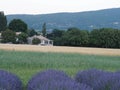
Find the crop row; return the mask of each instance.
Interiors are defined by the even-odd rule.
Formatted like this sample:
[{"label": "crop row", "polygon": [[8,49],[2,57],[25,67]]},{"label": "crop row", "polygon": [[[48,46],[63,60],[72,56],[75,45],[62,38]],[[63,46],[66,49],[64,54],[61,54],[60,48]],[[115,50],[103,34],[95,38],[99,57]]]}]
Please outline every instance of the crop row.
[{"label": "crop row", "polygon": [[[54,70],[49,70],[43,71],[39,73],[38,73],[31,78],[28,82],[27,87],[26,85],[27,90],[120,90],[120,72],[109,72],[95,69],[92,69],[88,70],[80,71],[76,74],[74,79],[70,77],[62,71]],[[23,90],[23,85],[21,80],[15,75],[11,73],[6,71],[0,70],[0,90]]]}]

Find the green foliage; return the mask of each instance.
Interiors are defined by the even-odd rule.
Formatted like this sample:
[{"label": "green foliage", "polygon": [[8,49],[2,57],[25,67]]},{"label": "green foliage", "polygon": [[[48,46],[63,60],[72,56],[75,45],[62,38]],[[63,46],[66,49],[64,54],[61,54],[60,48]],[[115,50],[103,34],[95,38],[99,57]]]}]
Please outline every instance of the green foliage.
[{"label": "green foliage", "polygon": [[42,27],[42,34],[45,38],[46,36],[46,23],[44,23]]},{"label": "green foliage", "polygon": [[63,40],[66,42],[63,44],[70,46],[68,45],[73,46],[84,46],[88,45],[89,41],[89,33],[86,31],[80,30],[77,28],[69,28],[66,32],[63,37]]},{"label": "green foliage", "polygon": [[64,30],[54,29],[52,32],[53,37],[61,37],[65,31]]},{"label": "green foliage", "polygon": [[120,30],[113,29],[109,28],[103,28],[101,29],[93,30],[90,34],[90,45],[93,46],[97,47],[110,48],[120,48]]},{"label": "green foliage", "polygon": [[87,46],[89,42],[89,32],[87,31],[81,30],[77,28],[70,28],[66,31],[60,30],[57,29],[53,30],[51,34],[48,34],[48,38],[52,39],[54,41],[54,45],[58,45],[73,46]]},{"label": "green foliage", "polygon": [[63,38],[65,42],[64,44],[70,46],[80,46],[81,44],[81,40],[80,36],[81,38],[80,34],[80,30],[76,28],[69,28],[64,35]]},{"label": "green foliage", "polygon": [[96,30],[92,30],[90,33],[90,46],[99,47],[101,46],[99,42],[100,42],[101,38],[100,40],[100,35],[99,30],[95,29]]},{"label": "green foliage", "polygon": [[5,30],[7,26],[7,20],[5,14],[4,16],[4,12],[0,12],[0,32]]},{"label": "green foliage", "polygon": [[100,41],[101,47],[110,48],[115,47],[115,43],[114,39],[115,35],[114,37],[115,34],[113,29],[105,28],[101,29],[100,30],[100,36],[101,40]]},{"label": "green foliage", "polygon": [[114,37],[115,43],[115,47],[120,48],[120,30],[116,30],[114,31],[115,35],[114,33],[115,39]]},{"label": "green foliage", "polygon": [[82,47],[87,46],[89,45],[89,32],[86,30],[82,30],[80,31],[81,33],[80,32],[81,38],[81,46],[84,46]]},{"label": "green foliage", "polygon": [[32,44],[37,45],[42,42],[41,41],[39,38],[35,38],[32,40]]},{"label": "green foliage", "polygon": [[27,43],[28,34],[27,36],[27,34],[22,32],[22,33],[17,36],[17,43],[23,44]]},{"label": "green foliage", "polygon": [[8,25],[9,29],[10,29],[16,32],[25,32],[26,34],[27,30],[27,24],[23,21],[19,19],[14,19],[9,23],[9,27]]},{"label": "green foliage", "polygon": [[28,32],[28,36],[31,37],[38,34],[37,33],[34,29],[29,29]]},{"label": "green foliage", "polygon": [[42,27],[42,34],[45,38],[47,34],[46,33],[46,23],[44,23]]},{"label": "green foliage", "polygon": [[53,33],[47,34],[47,38],[48,38],[54,41],[54,45],[63,45],[63,38],[62,37],[65,32],[64,30],[55,29],[51,32]]},{"label": "green foliage", "polygon": [[5,43],[10,43],[8,42],[15,43],[16,41],[16,33],[13,31],[8,29],[4,31],[3,31],[1,35],[2,37],[2,42]]},{"label": "green foliage", "polygon": [[69,29],[65,31],[56,29],[52,31],[53,32],[49,34],[46,36],[54,41],[54,45],[58,45],[59,47],[59,45],[70,46],[80,46],[85,47],[83,46],[91,47],[95,47],[110,48],[120,48],[120,30],[109,28],[107,28],[95,29],[90,32],[89,32],[86,30],[81,30],[77,28],[69,28]]}]

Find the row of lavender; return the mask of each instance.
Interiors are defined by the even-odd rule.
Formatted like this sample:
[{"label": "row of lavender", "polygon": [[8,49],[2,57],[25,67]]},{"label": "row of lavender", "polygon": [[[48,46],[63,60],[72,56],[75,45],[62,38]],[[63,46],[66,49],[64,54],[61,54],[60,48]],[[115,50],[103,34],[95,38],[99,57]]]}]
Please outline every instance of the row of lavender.
[{"label": "row of lavender", "polygon": [[[65,72],[54,70],[47,70],[39,73],[32,77],[30,81],[28,82],[27,86],[27,90],[120,90],[120,72],[107,72],[99,70],[93,69],[89,70],[83,71],[78,72],[74,79],[71,78],[64,73]],[[0,90],[23,90],[22,85],[22,83],[20,79],[15,75],[6,71],[0,70]]]}]

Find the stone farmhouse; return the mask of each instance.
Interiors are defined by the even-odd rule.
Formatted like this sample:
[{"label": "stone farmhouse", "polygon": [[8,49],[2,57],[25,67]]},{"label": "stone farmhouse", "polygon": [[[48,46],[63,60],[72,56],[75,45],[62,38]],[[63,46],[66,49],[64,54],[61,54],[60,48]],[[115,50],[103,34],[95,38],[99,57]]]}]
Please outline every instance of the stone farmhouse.
[{"label": "stone farmhouse", "polygon": [[32,40],[35,38],[41,39],[40,40],[41,42],[37,45],[48,46],[53,46],[53,40],[47,39],[49,38],[44,37],[41,35],[35,35],[31,37],[28,37],[28,44],[32,44]]}]

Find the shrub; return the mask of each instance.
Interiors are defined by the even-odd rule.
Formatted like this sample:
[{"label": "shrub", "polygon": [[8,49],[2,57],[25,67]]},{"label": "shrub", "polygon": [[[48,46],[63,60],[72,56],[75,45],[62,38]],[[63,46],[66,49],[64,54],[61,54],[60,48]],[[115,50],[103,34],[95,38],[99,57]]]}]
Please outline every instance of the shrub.
[{"label": "shrub", "polygon": [[93,85],[94,90],[120,90],[120,74],[116,73],[110,73],[112,74],[108,73],[110,74],[106,74],[100,77],[98,81],[95,81],[94,86]]},{"label": "shrub", "polygon": [[28,83],[27,90],[92,90],[90,87],[83,84],[80,84],[76,82],[69,77],[63,72],[61,71],[52,70],[48,70],[43,72],[36,74],[38,75],[33,76],[32,78]]},{"label": "shrub", "polygon": [[36,45],[40,43],[41,43],[41,42],[39,38],[35,38],[32,40],[32,44]]},{"label": "shrub", "polygon": [[22,83],[18,77],[6,71],[0,70],[0,90],[22,90]]},{"label": "shrub", "polygon": [[92,87],[93,85],[94,87],[94,81],[98,80],[100,76],[108,72],[102,72],[104,71],[93,69],[89,69],[91,70],[82,71],[78,72],[75,78],[76,81],[80,83],[83,83]]}]

